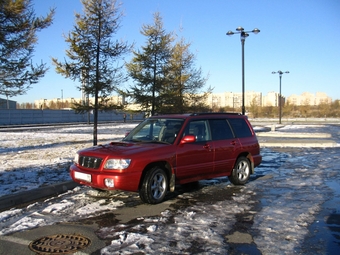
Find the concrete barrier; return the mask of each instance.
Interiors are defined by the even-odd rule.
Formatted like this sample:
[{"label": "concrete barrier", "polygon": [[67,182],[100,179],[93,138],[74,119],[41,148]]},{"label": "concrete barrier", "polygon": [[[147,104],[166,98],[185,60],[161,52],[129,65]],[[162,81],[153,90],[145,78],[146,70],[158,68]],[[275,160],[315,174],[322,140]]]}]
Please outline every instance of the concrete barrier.
[{"label": "concrete barrier", "polygon": [[[72,123],[89,122],[93,123],[94,119],[94,115],[86,113],[84,114],[78,114],[73,110],[51,110],[29,109],[8,109],[4,110],[0,109],[0,126],[15,125],[45,124],[68,123]],[[144,113],[140,113],[132,114],[120,111],[116,111],[102,112],[99,111],[98,116],[98,122],[122,121],[124,113],[127,115],[127,120],[142,120],[144,116]]]}]

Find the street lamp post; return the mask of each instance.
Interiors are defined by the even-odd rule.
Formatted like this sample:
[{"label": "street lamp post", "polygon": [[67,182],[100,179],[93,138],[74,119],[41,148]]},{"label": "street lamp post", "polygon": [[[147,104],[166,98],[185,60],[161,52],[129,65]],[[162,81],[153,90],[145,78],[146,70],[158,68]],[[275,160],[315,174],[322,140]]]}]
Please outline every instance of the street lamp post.
[{"label": "street lamp post", "polygon": [[276,72],[273,71],[272,74],[277,74],[275,73],[279,74],[279,93],[278,97],[279,109],[279,124],[281,124],[282,110],[282,106],[281,89],[281,85],[282,75],[285,73],[289,74],[289,71],[286,71],[284,72],[280,70]]},{"label": "street lamp post", "polygon": [[45,109],[47,107],[46,104],[47,99],[43,99],[43,105],[42,109]]},{"label": "street lamp post", "polygon": [[242,48],[242,115],[245,115],[245,88],[244,69],[244,46],[246,37],[248,37],[250,32],[251,33],[257,34],[261,31],[260,30],[256,28],[251,31],[244,31],[244,28],[242,27],[238,27],[237,29],[236,27],[236,32],[230,31],[229,30],[226,34],[230,36],[236,33],[239,33],[240,35],[241,42]]},{"label": "street lamp post", "polygon": [[60,108],[58,109],[62,108],[60,106],[60,101],[59,103],[60,99],[61,98],[57,98],[57,103],[56,108]]}]

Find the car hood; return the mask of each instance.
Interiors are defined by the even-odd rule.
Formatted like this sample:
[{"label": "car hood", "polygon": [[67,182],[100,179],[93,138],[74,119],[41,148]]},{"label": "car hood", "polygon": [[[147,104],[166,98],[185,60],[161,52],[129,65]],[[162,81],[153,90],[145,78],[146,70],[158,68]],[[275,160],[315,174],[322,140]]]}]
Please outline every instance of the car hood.
[{"label": "car hood", "polygon": [[84,155],[93,156],[104,157],[108,155],[127,156],[133,154],[137,154],[145,152],[149,152],[153,150],[158,150],[165,147],[171,146],[172,145],[162,143],[148,142],[113,142],[104,145],[100,145],[81,150],[77,153]]}]

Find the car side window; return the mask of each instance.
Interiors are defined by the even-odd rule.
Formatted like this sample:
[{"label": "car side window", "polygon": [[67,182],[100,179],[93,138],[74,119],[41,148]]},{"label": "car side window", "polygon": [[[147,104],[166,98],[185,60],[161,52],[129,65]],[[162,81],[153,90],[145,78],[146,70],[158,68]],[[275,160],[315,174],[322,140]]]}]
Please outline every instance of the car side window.
[{"label": "car side window", "polygon": [[206,120],[195,120],[190,122],[189,122],[186,128],[184,135],[189,135],[187,134],[194,135],[196,138],[196,142],[207,141],[211,140],[211,137],[209,128],[208,124]]},{"label": "car side window", "polygon": [[249,127],[249,126],[243,118],[230,118],[228,120],[232,127],[234,132],[238,138],[251,137],[252,135],[252,133]]},{"label": "car side window", "polygon": [[234,137],[234,135],[226,119],[212,119],[214,120],[209,120],[212,136],[212,140],[218,140],[233,139]]},{"label": "car side window", "polygon": [[172,121],[172,122],[167,123],[165,127],[163,128],[162,133],[163,134],[160,134],[161,141],[164,141],[172,144],[175,140],[181,128],[182,124],[182,122],[176,122]]}]

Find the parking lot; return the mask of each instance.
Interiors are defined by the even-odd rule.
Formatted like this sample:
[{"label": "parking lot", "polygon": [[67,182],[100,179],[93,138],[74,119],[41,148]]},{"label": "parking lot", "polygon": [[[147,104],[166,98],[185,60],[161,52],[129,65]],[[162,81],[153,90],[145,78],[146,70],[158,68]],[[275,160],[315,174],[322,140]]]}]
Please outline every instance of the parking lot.
[{"label": "parking lot", "polygon": [[[339,173],[339,147],[323,148],[283,147],[262,147],[263,162],[249,182],[243,187],[235,187],[225,178],[202,181],[195,185],[179,187],[176,192],[168,195],[166,202],[155,206],[142,204],[136,193],[118,192],[107,194],[96,193],[85,187],[78,187],[65,193],[5,211],[0,214],[1,238],[1,254],[8,254],[8,249],[20,250],[20,254],[35,254],[27,247],[30,243],[44,235],[79,233],[91,238],[92,244],[81,251],[86,254],[131,254],[135,253],[192,254],[204,253],[217,254],[336,254],[339,247],[340,210]],[[303,127],[305,132],[332,134],[331,140],[338,143],[340,129],[336,126]],[[293,132],[291,127],[282,132]],[[48,147],[46,141],[41,146]],[[15,155],[8,152],[2,154]]]}]

